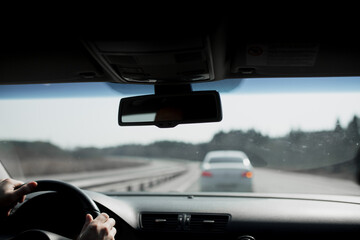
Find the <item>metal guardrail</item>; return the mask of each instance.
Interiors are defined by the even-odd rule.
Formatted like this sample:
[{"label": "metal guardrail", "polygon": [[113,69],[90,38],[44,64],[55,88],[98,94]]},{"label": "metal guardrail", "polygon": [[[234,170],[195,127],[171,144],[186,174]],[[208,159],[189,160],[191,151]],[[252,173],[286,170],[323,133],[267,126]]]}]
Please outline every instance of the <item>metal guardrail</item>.
[{"label": "metal guardrail", "polygon": [[138,179],[128,180],[121,182],[113,183],[109,183],[105,185],[97,186],[89,186],[82,189],[97,191],[102,192],[120,192],[143,191],[147,191],[150,189],[169,182],[185,174],[186,174],[187,170],[180,170],[178,171],[170,172],[166,174],[161,174],[156,176],[140,178]]},{"label": "metal guardrail", "polygon": [[88,180],[89,181],[84,180],[80,182],[68,182],[83,189],[90,190],[111,192],[114,191],[145,191],[148,189],[172,180],[184,174],[189,170],[185,167],[173,167],[168,169],[162,169],[145,172],[138,173],[137,175],[127,176],[115,176],[108,178]]},{"label": "metal guardrail", "polygon": [[139,167],[123,168],[90,172],[72,173],[55,175],[41,176],[34,176],[24,181],[44,179],[52,179],[65,181],[84,190],[89,190],[106,192],[119,191],[145,191],[151,188],[170,181],[188,172],[189,168],[188,164],[170,163],[157,162],[152,164]]}]

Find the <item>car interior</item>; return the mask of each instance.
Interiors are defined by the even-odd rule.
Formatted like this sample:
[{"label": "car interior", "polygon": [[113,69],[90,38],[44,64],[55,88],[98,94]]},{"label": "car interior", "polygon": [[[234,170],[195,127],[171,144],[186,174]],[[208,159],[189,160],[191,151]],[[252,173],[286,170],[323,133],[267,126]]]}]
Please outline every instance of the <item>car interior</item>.
[{"label": "car interior", "polygon": [[[21,37],[3,39],[0,48],[0,96],[12,93],[9,87],[57,85],[79,83],[106,83],[120,93],[131,91],[131,87],[149,87],[154,94],[132,94],[120,99],[118,108],[112,109],[117,118],[113,120],[119,128],[154,128],[158,131],[164,131],[186,125],[216,124],[227,119],[221,97],[215,87],[206,91],[196,91],[196,84],[215,84],[210,86],[233,88],[244,78],[249,82],[270,79],[345,78],[355,79],[354,83],[358,88],[360,80],[360,45],[352,33],[344,33],[340,40],[333,38],[334,30],[322,36],[304,31],[294,31],[290,34],[282,32],[283,28],[272,31],[260,31],[256,28],[244,27],[234,19],[190,19],[169,23],[171,27],[149,19],[134,21],[127,18],[118,27],[119,31],[80,32],[76,35],[63,29],[40,34],[26,35],[26,41]],[[100,212],[106,212],[116,220],[116,239],[142,240],[147,239],[215,239],[242,240],[283,239],[357,239],[360,232],[360,196],[358,192],[346,195],[286,193],[236,192],[197,192],[95,191],[78,181],[78,185],[54,179],[34,179],[40,184],[35,192],[28,195],[25,202],[17,205],[9,216],[1,220],[0,239],[10,239],[24,231],[30,234],[42,233],[39,239],[75,239],[83,226],[85,213],[96,215]],[[256,178],[256,169],[263,158],[247,152],[249,158],[255,169],[254,182]],[[7,168],[2,163],[1,178],[12,177]],[[352,161],[359,162],[359,144],[357,150],[350,153]],[[0,115],[5,119],[12,110],[8,109]],[[355,108],[359,108],[359,102],[349,103]],[[6,160],[6,155],[0,155],[2,162]],[[33,235],[29,235],[27,239],[36,239]]]}]

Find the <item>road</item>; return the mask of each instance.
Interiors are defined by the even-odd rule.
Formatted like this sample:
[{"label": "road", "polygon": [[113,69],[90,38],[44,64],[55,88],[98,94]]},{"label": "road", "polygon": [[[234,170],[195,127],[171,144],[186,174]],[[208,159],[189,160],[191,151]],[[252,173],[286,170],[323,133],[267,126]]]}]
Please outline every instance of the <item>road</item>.
[{"label": "road", "polygon": [[[360,186],[349,180],[336,178],[332,178],[310,174],[292,172],[288,172],[270,169],[260,168],[254,168],[253,187],[254,192],[263,193],[294,193],[317,194],[327,194],[356,195],[360,195]],[[151,191],[165,191],[188,192],[199,192],[199,182],[198,180],[201,172],[198,164],[192,163],[191,171],[173,182],[166,183],[165,185],[161,185],[150,190]]]},{"label": "road", "polygon": [[[254,192],[263,193],[295,193],[318,194],[327,194],[356,195],[360,195],[360,186],[349,180],[339,179],[300,173],[277,171],[279,170],[255,168],[254,172],[253,183],[253,188]],[[199,182],[195,181],[186,191],[193,192],[199,191]]]},{"label": "road", "polygon": [[[76,174],[65,174],[53,176],[43,176],[35,177],[27,180],[40,179],[57,179],[64,180],[84,189],[106,192],[127,191],[172,192],[199,192],[199,179],[201,172],[199,163],[184,161],[161,161],[153,160],[152,163],[145,166],[134,168],[117,169],[97,172]],[[292,193],[325,194],[360,195],[360,186],[349,180],[339,179],[300,173],[279,171],[271,169],[259,168],[254,168],[253,186],[254,192],[265,193]]]},{"label": "road", "polygon": [[290,172],[283,172],[275,170],[265,169],[256,169],[254,176],[254,188],[255,192],[265,192],[288,193],[296,193],[319,194],[334,194],[349,195],[360,194],[360,186],[353,181],[343,179],[326,177],[324,176],[319,176],[311,174],[300,173]]}]

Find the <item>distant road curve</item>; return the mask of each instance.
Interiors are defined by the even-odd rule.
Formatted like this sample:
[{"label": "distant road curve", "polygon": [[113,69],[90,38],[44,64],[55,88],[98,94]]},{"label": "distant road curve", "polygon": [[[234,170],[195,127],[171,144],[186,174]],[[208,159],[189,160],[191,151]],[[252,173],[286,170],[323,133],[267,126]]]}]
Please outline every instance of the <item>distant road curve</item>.
[{"label": "distant road curve", "polygon": [[124,191],[147,191],[152,188],[174,180],[188,173],[192,167],[188,164],[189,162],[185,160],[174,160],[152,159],[147,159],[148,163],[140,166],[115,169],[103,170],[87,172],[69,173],[37,176],[33,176],[23,179],[23,180],[27,181],[45,179],[61,180],[83,189],[105,192]]}]

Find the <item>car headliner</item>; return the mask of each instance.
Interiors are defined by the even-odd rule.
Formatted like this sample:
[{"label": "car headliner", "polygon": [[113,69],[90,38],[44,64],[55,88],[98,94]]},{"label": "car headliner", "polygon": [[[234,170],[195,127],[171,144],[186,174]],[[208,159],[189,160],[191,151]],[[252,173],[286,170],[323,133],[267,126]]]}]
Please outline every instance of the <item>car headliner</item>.
[{"label": "car headliner", "polygon": [[[200,43],[200,49],[210,56],[206,59],[209,63],[210,78],[202,81],[214,81],[226,79],[252,78],[299,77],[360,76],[360,47],[355,31],[349,31],[352,25],[342,25],[338,28],[333,27],[324,28],[321,33],[315,32],[313,27],[302,31],[294,25],[290,34],[279,27],[275,30],[270,22],[262,27],[272,26],[270,30],[255,28],[248,23],[244,25],[237,16],[226,18],[204,18],[200,17],[187,19],[167,18],[168,25],[160,24],[165,20],[148,18],[147,20],[130,18],[126,15],[118,21],[122,23],[119,31],[114,31],[114,25],[103,26],[99,32],[94,33],[94,27],[90,24],[75,32],[75,27],[71,28],[67,25],[63,28],[41,29],[36,30],[32,29],[27,31],[32,34],[25,35],[26,31],[22,32],[18,28],[18,34],[4,34],[0,47],[0,70],[1,84],[56,83],[79,82],[117,82],[129,83],[124,78],[115,78],[109,69],[94,54],[89,45],[101,42],[104,52],[116,49],[120,51],[115,54],[135,56],[142,54],[153,56],[160,53],[172,54],[184,50],[188,51],[196,43]],[[177,75],[170,75],[171,81],[157,82],[148,84],[164,84],[169,85],[186,83],[190,80],[179,79]],[[262,52],[268,61],[263,63],[264,58],[255,62],[253,57]],[[159,74],[165,74],[167,68],[161,68],[154,70]],[[164,61],[157,58],[151,60]]]}]

